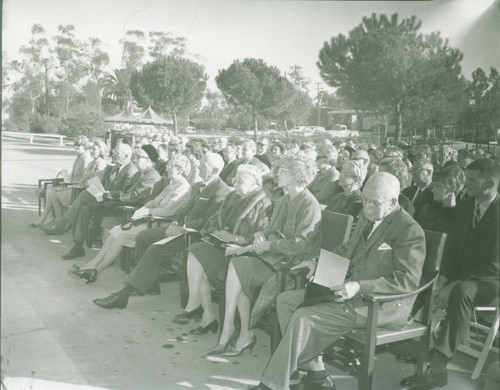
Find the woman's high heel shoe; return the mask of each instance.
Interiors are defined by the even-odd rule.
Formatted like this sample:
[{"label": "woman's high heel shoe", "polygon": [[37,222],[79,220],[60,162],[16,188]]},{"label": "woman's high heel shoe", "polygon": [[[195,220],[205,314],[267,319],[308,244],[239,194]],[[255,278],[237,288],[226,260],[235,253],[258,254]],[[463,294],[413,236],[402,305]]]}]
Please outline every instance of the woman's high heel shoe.
[{"label": "woman's high heel shoe", "polygon": [[206,326],[205,327],[199,326],[195,329],[190,330],[189,333],[191,334],[200,335],[208,333],[210,330],[212,333],[216,333],[219,327],[219,323],[216,319]]},{"label": "woman's high heel shoe", "polygon": [[234,347],[230,349],[223,353],[222,352],[222,356],[231,357],[236,357],[241,356],[244,351],[248,349],[251,355],[253,348],[255,345],[257,341],[257,339],[255,335],[253,335],[250,341],[246,344],[240,349],[238,349]]},{"label": "woman's high heel shoe", "polygon": [[207,353],[208,356],[216,356],[221,355],[229,349],[233,347],[238,335],[239,334],[236,330],[230,337],[226,343],[221,345],[218,345]]},{"label": "woman's high heel shoe", "polygon": [[81,279],[82,278],[83,278],[87,280],[87,284],[95,282],[97,279],[97,270],[95,269],[89,269],[83,270],[79,269],[75,270],[75,269],[69,272],[76,275]]},{"label": "woman's high heel shoe", "polygon": [[185,311],[185,310],[180,314],[176,315],[172,321],[173,322],[177,324],[187,324],[189,323],[191,319],[199,319],[202,313],[203,313],[203,309],[200,305],[199,307],[189,312]]}]

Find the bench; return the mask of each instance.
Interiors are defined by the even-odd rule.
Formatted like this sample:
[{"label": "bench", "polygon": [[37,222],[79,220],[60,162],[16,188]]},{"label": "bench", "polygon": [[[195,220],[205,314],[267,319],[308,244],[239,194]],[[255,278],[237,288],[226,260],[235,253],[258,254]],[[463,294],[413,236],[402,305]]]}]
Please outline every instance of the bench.
[{"label": "bench", "polygon": [[2,138],[4,134],[5,135],[24,136],[29,135],[30,144],[32,144],[35,136],[49,138],[59,138],[59,142],[60,146],[64,146],[64,140],[66,137],[65,135],[55,134],[34,133],[13,132],[7,131],[3,131],[2,134]]}]

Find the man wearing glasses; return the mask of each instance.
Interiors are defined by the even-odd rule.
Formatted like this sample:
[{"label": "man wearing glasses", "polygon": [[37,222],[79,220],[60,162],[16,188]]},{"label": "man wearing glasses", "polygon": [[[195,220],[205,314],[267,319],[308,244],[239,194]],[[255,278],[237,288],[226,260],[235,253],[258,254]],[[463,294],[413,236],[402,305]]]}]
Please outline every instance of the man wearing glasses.
[{"label": "man wearing glasses", "polygon": [[[335,385],[327,373],[321,359],[321,353],[336,340],[353,329],[366,327],[367,308],[361,297],[361,293],[392,294],[402,294],[415,290],[419,283],[425,258],[425,237],[422,229],[413,218],[398,205],[400,186],[398,179],[386,172],[372,174],[362,192],[363,209],[355,229],[349,241],[335,249],[335,253],[350,259],[349,271],[343,284],[332,288],[332,294],[304,301],[304,290],[286,291],[277,297],[277,310],[280,327],[284,336],[270,360],[258,385],[253,390],[275,389],[289,389],[290,375],[300,369],[308,371],[299,385],[300,389],[316,389],[335,390]],[[377,322],[381,327],[398,329],[406,326],[415,298],[408,298],[381,305]],[[315,261],[308,260],[293,268],[308,268],[312,276],[317,265]]]},{"label": "man wearing glasses", "polygon": [[434,170],[434,166],[430,160],[417,160],[411,170],[414,185],[403,190],[402,193],[410,199],[415,207],[414,219],[417,219],[420,211],[424,205],[433,202],[432,187],[433,187],[432,178]]}]

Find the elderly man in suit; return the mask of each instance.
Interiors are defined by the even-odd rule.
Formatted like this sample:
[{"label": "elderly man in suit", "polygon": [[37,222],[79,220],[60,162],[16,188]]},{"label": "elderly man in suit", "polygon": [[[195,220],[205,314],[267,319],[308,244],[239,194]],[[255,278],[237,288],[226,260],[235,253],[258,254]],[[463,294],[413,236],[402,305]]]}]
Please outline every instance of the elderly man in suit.
[{"label": "elderly man in suit", "polygon": [[108,309],[126,307],[130,295],[137,291],[142,294],[146,294],[153,286],[161,271],[163,265],[171,265],[174,256],[179,252],[185,250],[187,241],[182,235],[162,245],[151,245],[167,236],[186,233],[182,226],[200,231],[208,218],[218,210],[223,200],[230,190],[228,186],[218,177],[224,165],[222,158],[218,153],[206,152],[200,162],[200,175],[203,179],[203,182],[196,183],[191,192],[186,210],[177,222],[173,222],[167,229],[163,228],[148,229],[138,234],[136,238],[136,259],[137,265],[127,281],[126,285],[123,289],[104,298],[98,298],[93,301],[98,305]]},{"label": "elderly man in suit", "polygon": [[[44,230],[47,234],[62,234],[73,225],[73,239],[75,243],[69,254],[63,258],[70,259],[86,256],[82,246],[87,234],[88,226],[92,211],[103,205],[103,201],[98,201],[87,189],[79,194],[68,210],[64,213],[62,218],[47,226]],[[137,167],[131,162],[132,154],[132,148],[128,145],[124,143],[120,143],[113,150],[112,154],[115,165],[107,167],[104,172],[102,182],[104,189],[111,192],[116,191],[121,191],[126,188],[130,187],[132,178],[137,171]]]},{"label": "elderly man in suit", "polygon": [[434,170],[431,160],[417,160],[411,169],[414,185],[403,190],[402,194],[409,198],[415,207],[415,211],[413,217],[417,219],[421,209],[425,205],[433,202],[432,187],[432,178]]},{"label": "elderly man in suit", "polygon": [[413,388],[418,390],[430,389],[448,384],[446,366],[454,354],[469,326],[472,314],[475,306],[488,305],[498,296],[499,288],[499,201],[498,188],[500,180],[500,164],[492,159],[479,159],[466,166],[466,185],[468,197],[456,205],[456,220],[454,224],[456,231],[452,236],[454,252],[443,265],[438,283],[438,292],[435,302],[436,309],[447,307],[447,315],[441,330],[435,343],[431,361],[423,383]]},{"label": "elderly man in suit", "polygon": [[[343,335],[357,328],[366,327],[367,307],[360,298],[362,293],[398,294],[409,292],[417,288],[420,279],[425,257],[425,237],[422,228],[398,204],[400,185],[398,179],[386,172],[374,173],[368,180],[362,192],[363,210],[350,240],[333,251],[350,259],[350,266],[344,284],[332,288],[334,294],[318,299],[313,298],[304,302],[297,308],[304,298],[304,290],[296,290],[284,292],[278,297],[277,308],[279,323],[284,336],[265,369],[259,385],[252,387],[256,390],[268,389],[279,390],[289,389],[289,377],[298,369],[309,370],[298,387],[305,389],[335,389],[332,379],[327,375],[320,356],[322,351]],[[415,299],[410,298],[384,304],[380,309],[378,320],[379,326],[400,328],[406,325]],[[313,260],[304,262],[293,268],[306,267],[310,270],[308,277],[312,275],[316,266]]]}]

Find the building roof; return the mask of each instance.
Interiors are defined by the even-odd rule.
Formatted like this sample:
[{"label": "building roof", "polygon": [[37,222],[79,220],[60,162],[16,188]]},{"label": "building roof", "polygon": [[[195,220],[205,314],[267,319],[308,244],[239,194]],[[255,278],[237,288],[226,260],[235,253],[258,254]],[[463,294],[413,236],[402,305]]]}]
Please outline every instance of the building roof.
[{"label": "building roof", "polygon": [[137,114],[134,113],[133,110],[124,111],[116,115],[106,118],[105,121],[110,122],[126,123],[139,124],[162,125],[169,125],[173,124],[173,120],[168,120],[163,118],[159,115],[155,113],[151,107],[149,107],[143,111]]}]

